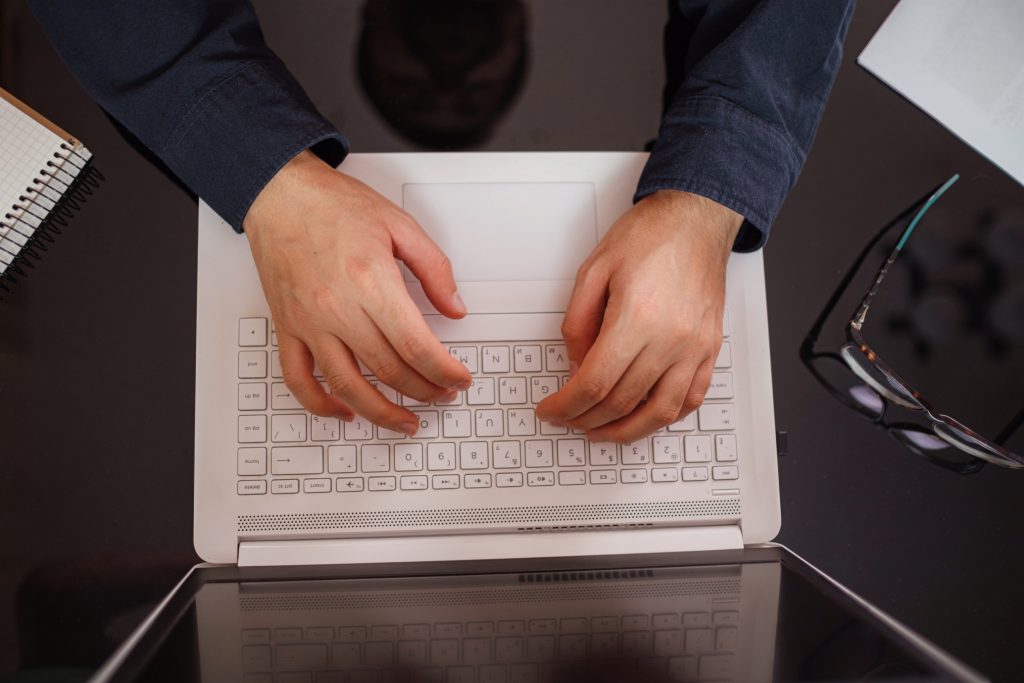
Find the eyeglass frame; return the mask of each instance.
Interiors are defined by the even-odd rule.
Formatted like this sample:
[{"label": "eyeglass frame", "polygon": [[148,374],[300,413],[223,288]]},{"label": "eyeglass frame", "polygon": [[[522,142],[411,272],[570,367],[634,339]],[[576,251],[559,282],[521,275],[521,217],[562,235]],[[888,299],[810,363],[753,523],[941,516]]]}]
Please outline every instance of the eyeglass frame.
[{"label": "eyeglass frame", "polygon": [[[819,383],[841,402],[872,421],[917,454],[925,457],[933,463],[960,474],[973,474],[989,463],[1011,469],[1024,469],[1024,455],[1014,454],[1001,445],[1024,423],[1024,408],[1003,428],[994,440],[987,439],[951,417],[940,413],[878,356],[864,338],[862,328],[871,305],[889,269],[899,255],[925,213],[960,178],[957,173],[924,195],[880,229],[864,247],[843,277],[807,333],[800,347],[801,360]],[[892,229],[906,220],[917,212],[873,278],[872,283],[846,324],[847,341],[838,352],[816,352],[814,348],[827,320],[873,250]],[[814,360],[825,358],[837,361],[868,387],[883,403],[877,415],[868,412],[838,389],[814,367]],[[935,436],[972,458],[962,463],[955,463],[936,457],[895,434],[910,431]],[[884,416],[887,408],[893,403],[914,411],[926,418],[931,429],[912,423],[885,423]],[[851,356],[856,352],[889,382],[895,391],[888,390],[864,371]],[[961,438],[972,443],[973,447],[945,435],[939,427],[958,432]]]}]

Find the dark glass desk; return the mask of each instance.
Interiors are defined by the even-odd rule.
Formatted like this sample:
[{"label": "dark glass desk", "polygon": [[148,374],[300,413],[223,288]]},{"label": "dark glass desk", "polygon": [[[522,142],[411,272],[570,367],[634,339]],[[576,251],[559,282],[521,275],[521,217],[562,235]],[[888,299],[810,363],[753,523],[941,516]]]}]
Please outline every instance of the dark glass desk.
[{"label": "dark glass desk", "polygon": [[[103,660],[191,564],[195,261],[196,203],[133,148],[72,80],[20,0],[0,4],[0,84],[79,135],[92,149],[107,180],[28,281],[0,312],[0,672],[63,668],[86,674]],[[1016,680],[1024,623],[1017,613],[1024,591],[1016,569],[1024,565],[1023,475],[990,467],[971,477],[958,477],[915,458],[882,432],[829,398],[798,360],[797,349],[807,329],[852,257],[878,227],[929,187],[954,172],[991,180],[992,202],[1000,209],[1024,206],[1022,189],[936,124],[857,67],[854,60],[894,2],[862,3],[854,17],[843,66],[803,176],[778,219],[766,254],[777,425],[789,433],[789,455],[781,459],[783,542],[862,595],[995,680]],[[524,88],[482,149],[548,150],[641,149],[657,132],[662,72],[659,42],[666,9],[662,2],[529,2],[531,59]],[[257,2],[269,40],[304,83],[314,100],[351,138],[355,152],[417,149],[386,124],[358,84],[354,63],[359,1],[306,2],[300,15],[291,3]],[[1019,407],[1020,395],[998,397]]]}]

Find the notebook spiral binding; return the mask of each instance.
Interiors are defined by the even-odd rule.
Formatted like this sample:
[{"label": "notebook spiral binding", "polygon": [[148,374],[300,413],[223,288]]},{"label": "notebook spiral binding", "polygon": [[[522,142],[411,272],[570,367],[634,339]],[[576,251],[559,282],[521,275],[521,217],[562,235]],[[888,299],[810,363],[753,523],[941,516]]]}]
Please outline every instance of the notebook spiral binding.
[{"label": "notebook spiral binding", "polygon": [[[0,302],[5,301],[4,294],[12,292],[12,286],[20,283],[19,278],[26,278],[35,265],[32,261],[40,260],[62,230],[105,178],[93,164],[91,156],[85,156],[69,144],[63,143],[60,151],[53,154],[54,160],[47,161],[46,166],[18,198],[18,203],[8,208],[0,220],[0,237],[8,236],[7,243],[22,243],[20,249],[13,251],[1,241],[0,250],[13,258],[0,277]],[[38,226],[29,221],[29,217],[37,219]],[[12,233],[22,239],[11,238]]]}]

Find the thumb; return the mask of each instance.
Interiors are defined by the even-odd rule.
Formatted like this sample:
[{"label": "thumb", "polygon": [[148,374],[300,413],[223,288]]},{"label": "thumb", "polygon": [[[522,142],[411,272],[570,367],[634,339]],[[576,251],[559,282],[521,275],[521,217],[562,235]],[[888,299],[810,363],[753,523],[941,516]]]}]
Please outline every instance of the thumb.
[{"label": "thumb", "polygon": [[444,253],[413,219],[401,230],[393,231],[392,236],[396,257],[403,261],[421,283],[429,300],[439,312],[450,318],[463,318],[467,312],[466,307],[458,293],[450,261]]},{"label": "thumb", "polygon": [[607,279],[593,269],[585,269],[578,273],[562,325],[562,332],[570,362],[571,372],[580,365],[597,338],[602,325],[607,297]]}]

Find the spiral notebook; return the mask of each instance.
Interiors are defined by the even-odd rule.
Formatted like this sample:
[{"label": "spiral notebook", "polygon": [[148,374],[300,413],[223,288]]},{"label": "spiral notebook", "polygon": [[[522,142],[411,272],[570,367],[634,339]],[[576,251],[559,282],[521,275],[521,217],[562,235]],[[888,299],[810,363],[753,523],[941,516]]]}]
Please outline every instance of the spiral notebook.
[{"label": "spiral notebook", "polygon": [[97,181],[91,162],[92,155],[82,143],[4,90],[0,89],[0,295],[32,266],[32,259],[38,259],[69,219]]}]

